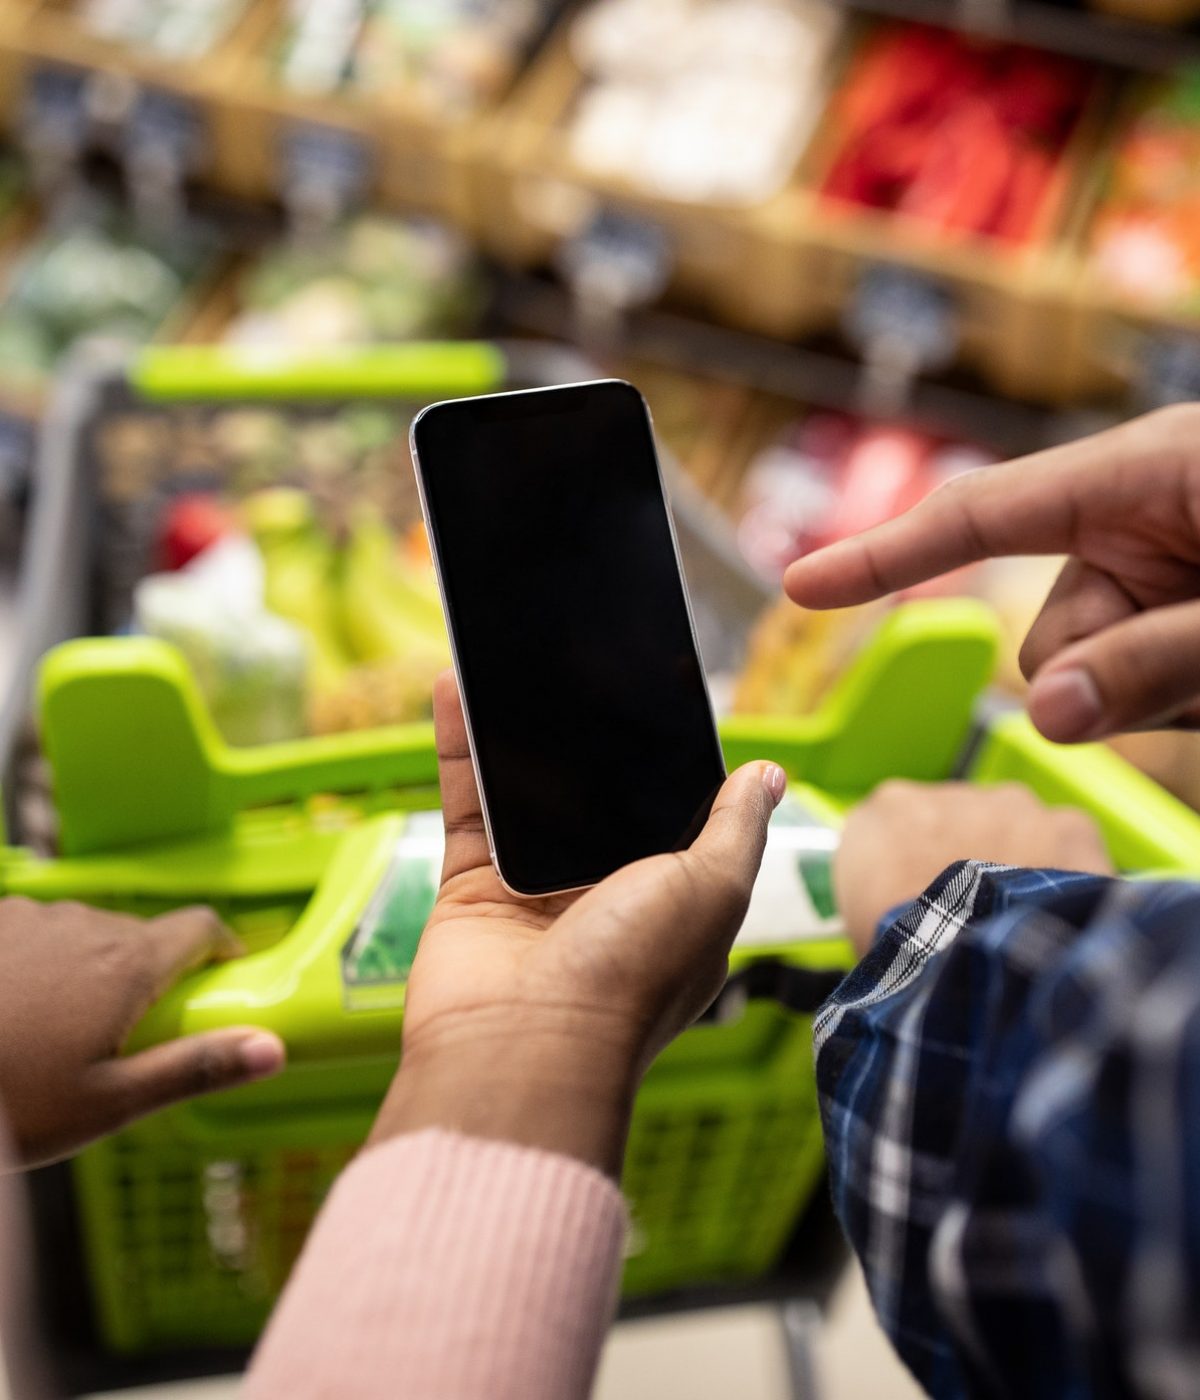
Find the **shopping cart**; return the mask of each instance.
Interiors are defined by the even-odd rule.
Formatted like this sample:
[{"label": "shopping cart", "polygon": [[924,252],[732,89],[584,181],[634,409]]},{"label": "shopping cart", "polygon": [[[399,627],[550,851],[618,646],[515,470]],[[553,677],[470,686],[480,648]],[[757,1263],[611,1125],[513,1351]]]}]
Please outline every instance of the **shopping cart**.
[{"label": "shopping cart", "polygon": [[[136,1045],[236,1022],[261,1022],[287,1039],[290,1065],[281,1078],[168,1110],[80,1154],[71,1172],[92,1303],[105,1344],[120,1351],[247,1345],[257,1335],[331,1180],[361,1143],[397,1060],[406,973],[432,893],[436,854],[436,764],[427,724],[233,751],[220,741],[177,652],[143,637],[76,641],[53,652],[42,666],[38,703],[43,748],[51,766],[61,853],[51,858],[11,848],[0,862],[2,888],[40,898],[67,897],[146,914],[200,899],[213,903],[244,938],[248,957],[189,977],[141,1025]],[[798,983],[816,997],[849,956],[827,923],[802,940],[758,935],[734,948],[729,986],[712,1015],[673,1045],[651,1069],[637,1103],[624,1172],[635,1224],[624,1284],[629,1294],[760,1278],[772,1268],[822,1175],[808,1018],[796,1011]],[[1021,714],[993,715],[979,704],[994,659],[995,628],[986,610],[969,601],[913,603],[893,613],[813,716],[736,718],[721,726],[729,763],[765,756],[785,766],[795,800],[830,824],[885,777],[1025,781],[1049,801],[1073,803],[1095,814],[1123,870],[1194,870],[1200,851],[1200,819],[1105,749],[1059,750],[1039,739]],[[264,394],[277,401],[358,393],[418,396],[411,371],[350,359],[298,375],[295,365],[237,365],[207,355],[189,360],[156,353],[125,371],[67,384],[51,429],[32,550],[81,551],[68,613],[58,616],[47,579],[31,584],[26,665],[56,630],[86,630],[88,565],[96,559],[86,454],[100,413],[138,398],[191,404]],[[477,392],[500,382],[499,362],[475,346],[476,365],[452,384],[421,380],[420,393]],[[718,575],[725,558],[716,550],[705,562]]]},{"label": "shopping cart", "polygon": [[[0,699],[0,763],[10,763],[28,718],[33,673],[39,657],[58,640],[122,626],[128,617],[131,583],[148,562],[147,519],[176,493],[222,487],[219,475],[203,467],[178,470],[162,460],[146,466],[136,485],[143,502],[132,510],[112,498],[129,483],[114,483],[104,469],[101,435],[105,427],[156,414],[201,421],[231,407],[271,406],[304,421],[320,421],[347,405],[380,407],[403,415],[440,398],[588,380],[602,372],[569,348],[530,341],[506,343],[419,343],[320,353],[196,346],[156,347],[130,357],[95,345],[82,347],[61,377],[41,432],[35,470],[35,505],[27,532],[20,602],[21,625],[7,689]],[[666,454],[663,464],[675,509],[680,548],[695,596],[697,631],[709,670],[729,670],[740,659],[740,640],[769,595],[728,536],[720,514]],[[406,461],[403,469],[412,519],[420,518],[416,492]],[[5,771],[8,819],[14,823],[17,791]]]}]

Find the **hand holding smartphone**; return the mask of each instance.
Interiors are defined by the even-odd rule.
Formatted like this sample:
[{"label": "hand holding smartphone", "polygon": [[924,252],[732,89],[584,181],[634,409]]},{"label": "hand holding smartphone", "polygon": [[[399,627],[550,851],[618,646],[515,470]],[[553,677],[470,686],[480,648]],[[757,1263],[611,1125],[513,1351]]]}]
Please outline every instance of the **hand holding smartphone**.
[{"label": "hand holding smartphone", "polygon": [[701,828],[725,773],[646,405],[632,385],[614,380],[437,403],[418,416],[410,433],[414,462],[442,596],[493,862],[502,881],[514,893],[533,897],[589,886],[636,859],[685,847]]}]

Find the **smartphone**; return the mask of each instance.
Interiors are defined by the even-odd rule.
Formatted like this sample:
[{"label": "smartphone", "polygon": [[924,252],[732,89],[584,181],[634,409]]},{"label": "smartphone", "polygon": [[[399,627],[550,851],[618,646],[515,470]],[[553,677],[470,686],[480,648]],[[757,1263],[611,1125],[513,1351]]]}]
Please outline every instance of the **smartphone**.
[{"label": "smartphone", "polygon": [[636,859],[685,847],[703,826],[725,771],[647,408],[639,392],[623,381],[608,380],[438,403],[424,410],[413,422],[410,445],[444,607],[493,863],[503,884],[514,894],[535,896],[587,887]]}]

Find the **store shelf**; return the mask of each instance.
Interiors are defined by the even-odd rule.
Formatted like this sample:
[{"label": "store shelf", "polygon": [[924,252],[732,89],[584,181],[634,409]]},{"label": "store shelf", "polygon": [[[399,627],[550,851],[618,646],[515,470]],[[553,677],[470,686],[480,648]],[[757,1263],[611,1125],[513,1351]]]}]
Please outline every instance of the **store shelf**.
[{"label": "store shelf", "polygon": [[[605,353],[658,363],[686,372],[726,379],[813,407],[852,412],[863,411],[863,368],[857,360],[828,344],[795,344],[732,329],[667,310],[645,310],[630,315],[621,326],[618,343],[590,349],[602,360]],[[914,384],[906,418],[933,435],[984,441],[1005,456],[1018,456],[1038,450],[1077,433],[1076,419],[1039,405],[1014,401],[963,381],[921,379]],[[494,311],[502,328],[556,340],[570,340],[576,323],[569,295],[557,284],[537,275],[505,273],[498,278]],[[1108,425],[1104,421],[1087,419],[1087,429]]]},{"label": "store shelf", "polygon": [[846,8],[873,15],[946,25],[1015,41],[1115,67],[1153,72],[1172,70],[1187,61],[1200,61],[1200,26],[1181,28],[1122,20],[1091,12],[1028,0],[840,0]]}]

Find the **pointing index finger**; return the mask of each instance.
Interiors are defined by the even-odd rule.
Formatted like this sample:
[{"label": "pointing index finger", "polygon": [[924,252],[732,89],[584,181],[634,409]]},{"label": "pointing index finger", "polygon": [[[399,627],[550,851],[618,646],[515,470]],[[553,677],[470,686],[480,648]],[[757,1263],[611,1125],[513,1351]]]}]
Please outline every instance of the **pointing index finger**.
[{"label": "pointing index finger", "polygon": [[861,604],[990,557],[1074,552],[1089,485],[1094,497],[1095,473],[1112,455],[1111,433],[955,478],[894,520],[810,554],[788,567],[783,586],[793,602],[817,610]]}]

